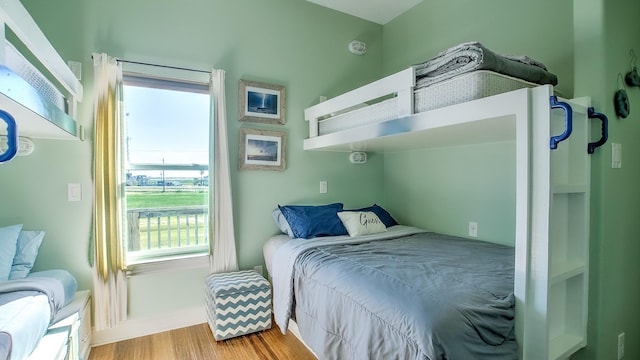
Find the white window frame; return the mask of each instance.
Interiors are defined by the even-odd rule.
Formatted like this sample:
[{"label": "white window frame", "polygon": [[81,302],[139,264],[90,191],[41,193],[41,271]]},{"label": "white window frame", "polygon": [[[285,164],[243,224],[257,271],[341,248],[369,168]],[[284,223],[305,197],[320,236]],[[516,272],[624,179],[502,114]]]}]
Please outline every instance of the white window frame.
[{"label": "white window frame", "polygon": [[[130,256],[127,245],[126,253],[127,269],[127,276],[132,276],[169,270],[174,270],[209,267],[211,261],[210,246],[212,239],[208,238],[208,244],[191,246],[188,250],[168,249],[157,250],[152,254],[141,254],[137,256]],[[135,86],[180,91],[187,91],[205,94],[209,95],[209,74],[195,73],[187,73],[163,68],[157,72],[139,71],[148,69],[136,69],[136,71],[123,71],[123,84],[129,86]],[[136,168],[136,164],[124,164],[123,177],[127,170]],[[123,211],[125,228],[128,229],[128,223],[126,217],[126,211]],[[212,169],[213,159],[209,159],[208,169]],[[186,167],[174,170],[192,170]],[[123,210],[126,210],[126,198],[123,204]],[[212,190],[210,181],[209,186],[209,194]],[[208,211],[213,211],[209,207]]]}]

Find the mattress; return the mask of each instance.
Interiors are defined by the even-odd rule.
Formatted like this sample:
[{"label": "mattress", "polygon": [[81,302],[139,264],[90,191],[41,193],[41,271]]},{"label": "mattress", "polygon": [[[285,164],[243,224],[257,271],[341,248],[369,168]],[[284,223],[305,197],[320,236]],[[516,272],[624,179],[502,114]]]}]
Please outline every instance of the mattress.
[{"label": "mattress", "polygon": [[46,332],[50,322],[51,312],[48,299],[46,295],[35,292],[6,303],[0,307],[0,331],[3,335],[0,339],[3,339],[9,343],[0,344],[0,348],[5,350],[7,353],[0,353],[0,359],[9,359],[8,354],[10,351],[11,359],[22,359],[29,355],[37,345]]},{"label": "mattress", "polygon": [[77,281],[68,271],[57,269],[31,273],[25,278],[0,282],[0,360],[8,359],[8,354],[11,354],[11,359],[23,359],[33,351],[47,331],[49,325],[67,316],[70,312],[76,310],[69,305],[77,290]]},{"label": "mattress", "polygon": [[[414,91],[414,113],[418,113],[482,98],[523,88],[529,88],[539,86],[537,84],[506,75],[486,70],[480,70],[460,75],[450,79]],[[361,107],[355,110],[319,121],[319,135],[323,135],[368,124],[376,123],[397,118],[398,110],[398,97],[393,97],[368,106]]]},{"label": "mattress", "polygon": [[290,240],[289,236],[285,234],[279,234],[273,236],[267,240],[263,246],[263,254],[268,274],[271,275],[272,273],[272,260],[275,253],[280,246],[284,243]]}]

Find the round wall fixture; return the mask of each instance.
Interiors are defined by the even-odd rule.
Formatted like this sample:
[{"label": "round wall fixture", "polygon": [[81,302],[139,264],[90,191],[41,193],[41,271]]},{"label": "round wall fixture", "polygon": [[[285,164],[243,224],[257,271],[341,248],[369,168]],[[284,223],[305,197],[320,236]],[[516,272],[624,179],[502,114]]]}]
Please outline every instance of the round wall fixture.
[{"label": "round wall fixture", "polygon": [[[17,156],[26,156],[31,154],[34,150],[35,145],[31,139],[26,137],[18,137],[18,145]],[[8,149],[8,139],[6,135],[0,135],[0,153],[2,153]]]},{"label": "round wall fixture", "polygon": [[355,151],[350,153],[349,159],[352,164],[363,164],[367,162],[367,152]]},{"label": "round wall fixture", "polygon": [[365,42],[357,40],[354,40],[349,43],[348,47],[350,52],[357,55],[364,55],[367,51],[367,47]]}]

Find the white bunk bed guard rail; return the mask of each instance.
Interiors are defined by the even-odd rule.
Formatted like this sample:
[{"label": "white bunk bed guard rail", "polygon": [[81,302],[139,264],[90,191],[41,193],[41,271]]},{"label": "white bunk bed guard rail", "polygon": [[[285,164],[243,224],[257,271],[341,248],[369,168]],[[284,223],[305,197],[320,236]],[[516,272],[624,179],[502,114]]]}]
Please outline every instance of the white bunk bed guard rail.
[{"label": "white bunk bed guard rail", "polygon": [[398,117],[404,117],[412,114],[414,109],[413,102],[413,89],[415,85],[415,79],[414,68],[410,67],[402,71],[393,74],[368,84],[305,109],[305,120],[309,122],[309,137],[315,137],[319,135],[318,130],[318,123],[321,118],[343,112],[353,109],[354,104],[360,104],[390,95],[396,95],[398,98]]},{"label": "white bunk bed guard rail", "polygon": [[[0,87],[0,108],[10,114],[15,119],[18,135],[36,138],[61,139],[82,139],[82,128],[77,126],[75,119],[77,111],[77,103],[83,99],[83,87],[75,75],[53,47],[19,0],[0,0],[0,30],[5,41],[0,46],[0,70],[7,80]],[[7,29],[11,30],[19,42],[32,54],[28,58],[45,68],[51,78],[43,75],[21,54],[14,47],[7,39]],[[0,126],[0,135],[7,135],[7,130]]]}]

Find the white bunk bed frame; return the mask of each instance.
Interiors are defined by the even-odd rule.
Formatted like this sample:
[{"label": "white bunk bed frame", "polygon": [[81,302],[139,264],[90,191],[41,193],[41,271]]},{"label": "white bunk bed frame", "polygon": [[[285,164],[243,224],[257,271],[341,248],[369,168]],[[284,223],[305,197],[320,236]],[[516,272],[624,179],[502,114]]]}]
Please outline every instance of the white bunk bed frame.
[{"label": "white bunk bed frame", "polygon": [[[46,78],[57,83],[55,87],[65,96],[67,112],[63,111],[44,98],[37,99],[42,106],[33,107],[30,101],[20,95],[23,89],[13,89],[8,86],[17,86],[12,81],[12,85],[0,86],[0,108],[11,114],[17,123],[19,135],[34,138],[59,139],[73,140],[78,138],[82,139],[82,129],[75,120],[77,112],[77,104],[83,99],[83,87],[73,72],[50,43],[19,0],[0,0],[0,30],[4,43],[0,44],[0,70],[3,76],[10,76],[20,78],[7,63],[7,48],[5,44],[9,42],[7,29],[11,30],[22,44],[34,56],[24,56],[28,59],[37,63],[49,73],[53,79]],[[0,134],[7,134],[6,130],[0,125]],[[24,87],[31,87],[26,82],[20,81]],[[34,88],[28,88],[29,93],[35,92]]]},{"label": "white bunk bed frame", "polygon": [[[519,346],[519,358],[524,360],[547,359],[565,359],[587,344],[589,220],[590,159],[586,149],[594,144],[589,142],[589,98],[564,100],[573,116],[571,136],[558,144],[555,150],[550,149],[550,138],[566,132],[565,110],[550,108],[550,101],[554,99],[552,86],[547,85],[517,90],[420,113],[413,113],[414,69],[410,68],[306,109],[304,118],[309,121],[310,137],[304,140],[304,149],[319,151],[397,151],[423,148],[515,140],[516,162],[516,213],[514,293],[516,297],[516,336]],[[398,94],[398,118],[318,136],[318,121],[322,117],[389,94]]]},{"label": "white bunk bed frame", "polygon": [[[0,46],[0,72],[5,79],[0,84],[0,109],[10,114],[15,121],[19,137],[68,140],[82,140],[83,132],[75,120],[78,102],[82,101],[83,87],[75,75],[47,39],[19,0],[0,0],[0,34],[4,41]],[[85,290],[77,292],[69,307],[78,311],[50,326],[47,332],[27,359],[86,360],[90,352],[91,338],[90,292]],[[65,98],[66,112],[43,97],[37,98],[35,102],[21,94],[35,94],[36,90],[28,83],[20,78],[7,64],[7,29],[11,30],[15,36],[33,56],[29,56],[51,75],[54,81],[58,83],[56,87]],[[0,121],[0,135],[6,135],[8,128]],[[7,81],[8,76],[19,81]],[[43,75],[48,81],[52,79]]]}]

